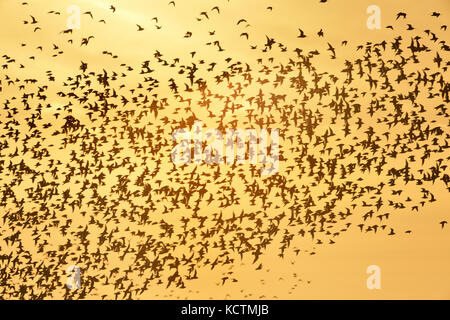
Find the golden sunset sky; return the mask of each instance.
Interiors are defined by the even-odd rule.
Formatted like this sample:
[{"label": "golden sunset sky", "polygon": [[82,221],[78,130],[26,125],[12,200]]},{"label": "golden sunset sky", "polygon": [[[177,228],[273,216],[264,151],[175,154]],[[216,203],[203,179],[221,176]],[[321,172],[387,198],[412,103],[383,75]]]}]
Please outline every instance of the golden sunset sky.
[{"label": "golden sunset sky", "polygon": [[[6,54],[16,59],[16,65],[0,72],[3,88],[0,97],[2,105],[7,97],[23,94],[17,86],[6,86],[5,73],[11,78],[33,78],[45,80],[45,72],[51,70],[57,81],[45,83],[49,86],[48,102],[56,109],[64,105],[65,99],[56,94],[67,77],[78,73],[81,61],[88,63],[90,71],[100,72],[104,69],[119,71],[122,63],[138,68],[144,60],[153,60],[156,49],[170,62],[177,57],[182,65],[203,59],[208,63],[216,62],[218,70],[225,65],[225,58],[246,62],[256,70],[263,68],[256,60],[272,58],[282,64],[295,57],[294,48],[300,48],[305,52],[316,49],[323,53],[315,60],[318,71],[338,74],[345,67],[344,63],[362,55],[363,50],[357,51],[357,46],[387,40],[388,48],[395,37],[402,36],[406,47],[412,35],[428,39],[423,30],[429,29],[436,33],[440,40],[450,41],[449,33],[439,28],[449,22],[450,4],[448,0],[413,1],[399,0],[394,1],[382,0],[371,1],[331,0],[321,4],[319,0],[254,0],[238,1],[176,0],[175,8],[166,0],[158,1],[78,0],[0,0],[0,55]],[[279,244],[273,243],[261,256],[262,270],[256,270],[250,258],[235,261],[232,268],[237,281],[219,285],[220,279],[232,266],[214,269],[202,268],[198,279],[189,281],[185,289],[153,284],[139,299],[435,299],[450,299],[450,224],[442,229],[438,222],[449,219],[450,203],[447,190],[441,181],[427,185],[438,201],[428,203],[417,212],[408,207],[391,213],[386,231],[374,233],[361,232],[357,226],[366,209],[358,205],[349,220],[353,225],[335,239],[335,244],[318,245],[313,241],[293,242],[304,251],[297,256],[291,249],[282,260],[278,256]],[[171,115],[178,106],[166,84],[169,78],[181,78],[170,69],[152,65],[155,70],[151,75],[160,81],[159,96],[169,96],[169,106],[160,115]],[[72,5],[78,6],[82,12],[80,29],[64,35],[70,15],[66,9]],[[381,268],[381,290],[368,290],[366,268],[375,264]],[[381,8],[381,30],[368,30],[366,23],[369,16],[365,11],[372,4]],[[111,285],[99,284],[86,298],[98,299],[104,295],[113,298]],[[278,50],[262,54],[267,35],[288,48],[285,53]],[[420,198],[420,187],[409,184],[395,186],[409,196]],[[48,259],[34,251],[32,236],[25,232],[21,236],[37,259]],[[142,79],[138,73],[133,73],[123,82],[134,87]],[[49,239],[51,245],[64,243],[66,239],[56,232]],[[433,64],[429,58],[413,66],[416,71]],[[72,113],[87,121],[86,111],[75,106]],[[245,198],[241,205],[229,209],[238,212],[251,208]],[[367,91],[367,82],[356,78],[353,86]],[[336,48],[337,59],[329,59],[328,42]],[[224,51],[219,53],[216,46],[205,44],[219,39]],[[12,231],[0,219],[0,231],[5,235]],[[62,298],[65,288],[56,288],[52,298]],[[448,119],[438,124],[446,133],[450,133]],[[25,282],[32,285],[34,280],[15,277],[15,285]],[[379,180],[370,173],[360,176],[367,182]],[[13,251],[0,239],[1,254]],[[11,180],[5,171],[0,174],[1,185]],[[54,159],[67,159],[67,154],[55,150]],[[107,267],[120,266],[126,269],[126,261],[118,260]],[[81,39],[94,35],[87,46],[80,46]],[[201,208],[203,214],[212,213],[216,208],[206,206]],[[449,60],[448,52],[439,51],[445,65]],[[407,18],[395,20],[398,12],[407,12]],[[47,134],[47,143],[58,143],[58,139]],[[14,208],[0,206],[0,216]],[[440,44],[436,42],[429,57],[433,58]],[[297,38],[300,27],[308,37],[303,39]],[[52,118],[50,108],[46,117],[59,124],[62,120]],[[31,20],[30,14],[39,21],[36,25],[23,22]],[[218,85],[216,90],[226,95],[230,92]],[[433,106],[425,97],[421,101],[427,108]],[[392,226],[396,230],[394,237],[386,234]],[[6,121],[7,112],[1,110],[0,120]],[[80,218],[78,225],[87,224],[89,220]],[[448,161],[449,151],[439,155]],[[431,17],[432,12],[440,12],[440,18]],[[247,92],[257,91],[260,87],[249,87]],[[102,54],[105,49],[118,57]],[[50,10],[59,11],[60,15],[48,14]],[[414,27],[414,31],[407,31],[407,23]],[[244,32],[248,33],[249,40],[239,35]],[[212,76],[202,70],[205,80]],[[204,125],[214,129],[214,121]],[[200,12],[208,12],[208,18],[201,16]],[[189,30],[193,37],[183,38]],[[200,99],[199,95],[192,93],[191,98]],[[220,14],[210,9],[220,7]],[[364,114],[364,121],[374,121]],[[292,99],[294,90],[286,92]],[[117,9],[114,13],[110,10],[111,4]],[[372,123],[375,128],[382,128],[378,123]],[[322,29],[324,37],[316,35]],[[448,82],[448,70],[443,75]],[[93,18],[83,12],[92,12]],[[237,24],[241,18],[247,22]],[[398,85],[399,90],[409,89]],[[395,30],[386,29],[391,24]],[[145,29],[139,32],[137,25]],[[347,46],[340,44],[346,39]],[[282,164],[279,171],[286,170]],[[34,32],[35,26],[42,28]],[[14,190],[19,194],[25,190]]]}]

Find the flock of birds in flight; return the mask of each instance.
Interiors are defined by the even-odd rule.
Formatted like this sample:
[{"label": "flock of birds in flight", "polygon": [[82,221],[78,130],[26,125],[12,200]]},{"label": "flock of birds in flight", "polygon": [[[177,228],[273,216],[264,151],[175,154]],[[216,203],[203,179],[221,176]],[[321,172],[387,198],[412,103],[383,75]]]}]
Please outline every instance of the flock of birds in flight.
[{"label": "flock of birds in flight", "polygon": [[[192,61],[184,63],[180,58],[170,59],[156,49],[151,59],[136,65],[120,63],[120,71],[102,67],[100,72],[84,61],[63,81],[47,70],[44,79],[28,78],[24,61],[4,53],[0,60],[0,184],[0,297],[46,299],[65,286],[65,266],[72,264],[81,266],[83,283],[81,290],[64,290],[64,299],[88,297],[101,284],[112,288],[103,298],[136,299],[155,286],[187,288],[189,280],[200,278],[203,268],[226,268],[217,285],[239,281],[233,271],[240,261],[250,261],[258,271],[264,269],[260,258],[271,246],[277,246],[279,257],[283,259],[288,253],[313,255],[319,245],[331,244],[351,227],[366,233],[382,233],[392,236],[401,232],[389,225],[389,219],[403,210],[414,213],[427,204],[437,201],[434,190],[449,191],[448,162],[449,158],[448,107],[450,86],[445,77],[449,63],[443,59],[450,47],[438,32],[447,32],[444,24],[438,31],[427,30],[407,40],[398,35],[391,40],[357,45],[355,58],[347,57],[340,75],[322,71],[316,61],[322,50],[292,49],[267,35],[264,44],[250,46],[251,50],[261,49],[261,58],[253,62],[227,58],[221,71],[218,62],[195,58],[196,52],[191,52]],[[192,127],[195,120],[214,123],[216,128],[280,128],[280,172],[271,176],[261,176],[256,165],[176,165],[170,162],[173,129]],[[32,26],[32,32],[42,32],[38,17],[30,14],[23,24]],[[221,13],[221,7],[199,13],[198,22]],[[337,59],[339,47],[326,42],[330,60]],[[53,44],[49,52],[55,58],[65,53],[60,45]],[[216,40],[206,43],[227,54],[225,46]],[[95,35],[80,39],[80,46],[89,46]],[[165,84],[158,79],[157,73],[173,75]],[[269,56],[276,51],[288,58],[285,62]],[[64,105],[54,106],[52,95],[64,101]],[[236,22],[237,26],[250,26],[243,17]],[[240,38],[251,39],[251,31],[240,33]],[[299,39],[312,36],[299,29]],[[136,85],[128,78],[136,76],[142,80]],[[407,14],[401,11],[396,18],[407,20]],[[114,59],[121,59],[110,51],[102,51]],[[155,29],[164,28],[154,16]],[[32,238],[32,245],[24,242],[25,234]],[[60,32],[65,36],[74,34],[71,29]],[[319,29],[317,38],[325,37],[324,29]],[[16,76],[8,73],[14,68],[21,70]],[[84,14],[94,20],[94,13],[87,10]],[[183,38],[191,38],[194,34],[187,30]],[[444,231],[447,220],[437,222]],[[432,12],[432,19],[439,19],[440,13]],[[408,23],[406,31],[413,32],[414,26]],[[312,243],[310,250],[299,243]],[[137,33],[147,29],[137,24]],[[65,240],[54,245],[58,235]],[[118,9],[111,5],[110,10],[114,15]],[[32,284],[19,279],[34,279]],[[176,9],[176,1],[167,4]],[[36,50],[47,52],[43,45]],[[75,44],[73,38],[64,41]]]}]

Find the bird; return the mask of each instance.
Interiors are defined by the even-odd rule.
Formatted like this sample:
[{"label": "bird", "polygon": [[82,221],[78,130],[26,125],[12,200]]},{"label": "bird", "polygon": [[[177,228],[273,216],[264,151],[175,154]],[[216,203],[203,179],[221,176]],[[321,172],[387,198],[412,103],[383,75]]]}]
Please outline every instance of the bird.
[{"label": "bird", "polygon": [[92,18],[90,19],[94,19],[93,16],[93,15],[91,11],[87,11],[82,14],[88,15]]},{"label": "bird", "polygon": [[406,16],[407,14],[403,12],[398,12],[396,18],[397,21],[400,17],[405,18],[406,18]]},{"label": "bird", "polygon": [[94,38],[94,36],[90,36],[86,38],[82,38],[81,46],[86,45],[86,46],[88,45],[90,40]]},{"label": "bird", "polygon": [[328,45],[328,49],[326,49],[332,53],[332,59],[335,59],[336,57],[335,49],[329,42]]},{"label": "bird", "polygon": [[137,31],[142,31],[145,29],[143,27],[138,24],[135,25],[139,28],[138,29]]},{"label": "bird", "polygon": [[300,28],[298,29],[300,33],[297,37],[298,38],[305,38],[306,36],[303,31],[304,30],[301,30]]},{"label": "bird", "polygon": [[37,24],[38,22],[34,16],[30,15],[30,16],[32,19],[33,20],[29,23],[33,24]]}]

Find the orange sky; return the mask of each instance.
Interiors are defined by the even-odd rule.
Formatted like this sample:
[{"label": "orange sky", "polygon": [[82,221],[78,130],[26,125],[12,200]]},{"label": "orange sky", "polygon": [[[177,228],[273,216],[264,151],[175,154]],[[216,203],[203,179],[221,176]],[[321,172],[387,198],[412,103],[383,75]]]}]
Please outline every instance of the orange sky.
[{"label": "orange sky", "polygon": [[[318,58],[320,70],[332,73],[342,70],[344,61],[357,55],[356,46],[368,42],[391,41],[394,35],[402,35],[409,42],[406,23],[411,23],[420,35],[426,29],[438,30],[441,25],[447,23],[450,12],[450,2],[445,0],[419,1],[370,1],[330,0],[324,5],[315,0],[307,1],[287,0],[278,2],[266,0],[235,1],[177,0],[175,8],[167,5],[168,1],[66,0],[27,1],[29,5],[23,6],[18,1],[2,0],[0,4],[0,25],[1,53],[13,56],[25,66],[24,70],[11,68],[7,71],[10,76],[43,78],[44,72],[51,69],[58,80],[77,72],[81,61],[88,62],[91,69],[99,71],[106,67],[118,71],[121,63],[138,66],[142,61],[153,58],[154,50],[159,50],[169,60],[179,57],[184,64],[190,61],[190,52],[196,51],[195,58],[216,61],[220,67],[228,56],[257,66],[256,60],[262,56],[261,50],[250,50],[249,45],[262,46],[268,34],[291,49],[299,47],[305,51],[317,48],[326,53],[327,42],[335,45],[339,59],[330,60],[328,52]],[[238,282],[217,286],[218,280],[227,269],[202,270],[199,279],[191,281],[186,289],[165,289],[165,286],[154,286],[140,298],[241,299],[247,298],[288,299],[450,299],[450,225],[442,231],[439,221],[448,220],[450,209],[447,190],[440,185],[429,186],[438,200],[413,213],[408,209],[396,211],[388,220],[397,233],[394,237],[381,233],[360,233],[356,218],[364,212],[364,208],[357,207],[349,221],[355,224],[339,236],[334,245],[316,245],[312,242],[298,245],[306,250],[315,251],[316,255],[287,253],[284,259],[279,259],[277,243],[270,247],[262,256],[263,270],[256,271],[249,258],[236,262],[233,269]],[[83,14],[80,30],[74,30],[73,35],[62,35],[68,15],[65,11],[69,5],[78,5],[82,12],[91,11],[95,19]],[[381,290],[369,290],[366,286],[366,267],[377,264],[381,269]],[[373,3],[381,8],[381,30],[368,30],[366,8]],[[38,18],[42,30],[33,33],[30,25],[23,24],[30,14]],[[97,298],[112,292],[111,287],[99,285],[88,298]],[[226,50],[219,53],[215,47],[204,44],[212,39],[208,32],[212,31]],[[157,69],[155,75],[163,82],[175,75]],[[286,61],[289,56],[277,51],[263,57],[273,56],[279,61]],[[88,46],[79,47],[80,38],[96,35]],[[57,57],[51,56],[53,44],[57,44],[65,53]],[[210,18],[200,22],[195,20],[203,10],[210,12]],[[58,107],[64,101],[53,94],[49,102]],[[407,21],[394,19],[399,11],[407,12]],[[120,56],[117,60],[101,54],[104,49]],[[299,27],[308,35],[306,39],[297,39]],[[17,94],[17,88],[4,88],[4,94]],[[133,86],[140,78],[136,74],[127,79]],[[250,26],[235,25],[240,18],[245,18]],[[440,38],[449,41],[448,32],[438,31]],[[56,243],[66,241],[59,234],[51,238]],[[441,12],[440,19],[434,19],[430,15],[432,11]],[[31,236],[24,233],[23,240],[31,245]],[[239,36],[243,31],[250,34],[249,41]],[[51,10],[61,11],[59,17],[46,13]],[[220,15],[210,11],[216,5],[220,7]],[[367,181],[378,181],[369,174],[363,177]],[[159,31],[154,26],[153,17],[158,17]],[[118,9],[113,15],[108,7],[112,4]],[[182,37],[189,31],[194,35],[189,40]],[[137,32],[136,23],[145,28],[144,32]],[[55,297],[62,296],[64,289],[55,291]],[[325,38],[318,38],[317,33],[322,28]],[[162,88],[160,95],[170,94],[169,90]],[[393,25],[396,32],[386,29],[386,25]],[[74,38],[74,46],[66,42],[68,38]],[[396,186],[407,191],[413,186]],[[348,40],[348,46],[340,46],[342,40]],[[442,123],[444,131],[448,132],[448,123]],[[43,53],[34,48],[40,45],[44,47]],[[73,111],[86,117],[80,108]],[[8,177],[0,175],[0,181],[8,181]],[[424,61],[419,67],[427,66],[431,61]],[[50,91],[57,92],[60,88],[51,86]],[[0,224],[0,230],[6,234],[5,226]],[[101,19],[106,19],[106,24],[97,23]],[[273,11],[266,10],[267,6],[273,6]],[[8,209],[0,208],[1,215]],[[33,61],[28,58],[32,55],[37,58]],[[88,223],[79,219],[78,224]],[[448,62],[448,54],[442,58]]]}]

